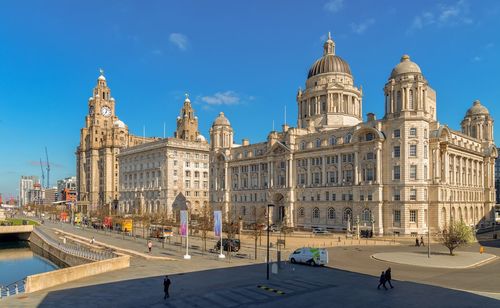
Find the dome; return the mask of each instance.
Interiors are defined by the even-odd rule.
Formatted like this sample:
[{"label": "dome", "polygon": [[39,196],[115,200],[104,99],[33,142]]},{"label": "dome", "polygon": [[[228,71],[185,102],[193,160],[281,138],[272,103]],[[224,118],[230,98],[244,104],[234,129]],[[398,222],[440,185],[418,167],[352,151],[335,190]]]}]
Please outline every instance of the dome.
[{"label": "dome", "polygon": [[477,101],[474,101],[473,106],[468,110],[466,115],[468,116],[479,115],[489,115],[489,111],[486,107],[481,104],[479,100],[475,100]]},{"label": "dome", "polygon": [[201,134],[196,137],[196,141],[203,142],[207,141],[206,140],[206,138],[202,135]]},{"label": "dome", "polygon": [[351,71],[348,63],[341,58],[335,54],[335,43],[331,38],[329,32],[328,38],[324,45],[324,52],[323,56],[314,63],[309,70],[308,78],[321,74],[328,73],[341,73],[351,75]]},{"label": "dome", "polygon": [[113,126],[117,126],[116,127],[125,129],[126,127],[125,123],[124,122],[120,120],[116,120],[113,124],[115,125]]},{"label": "dome", "polygon": [[103,80],[104,81],[107,79],[102,75],[101,74],[98,78],[98,80]]},{"label": "dome", "polygon": [[421,74],[422,73],[420,67],[415,63],[411,61],[409,56],[407,55],[403,55],[400,61],[400,63],[395,66],[391,73],[390,78],[393,78],[399,75],[409,73],[417,73]]},{"label": "dome", "polygon": [[218,117],[217,117],[213,123],[213,126],[219,125],[222,126],[230,126],[230,122],[229,121],[225,116],[223,112],[220,112]]}]

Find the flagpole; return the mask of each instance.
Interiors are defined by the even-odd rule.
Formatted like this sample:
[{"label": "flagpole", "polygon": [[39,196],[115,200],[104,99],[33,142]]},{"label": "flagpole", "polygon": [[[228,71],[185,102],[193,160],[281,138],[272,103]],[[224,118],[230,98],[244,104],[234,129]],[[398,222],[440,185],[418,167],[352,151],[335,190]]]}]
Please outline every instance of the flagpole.
[{"label": "flagpole", "polygon": [[186,210],[186,254],[184,255],[184,259],[188,259],[187,260],[191,259],[191,255],[190,257],[188,248],[189,244],[189,220],[188,213]]},{"label": "flagpole", "polygon": [[223,253],[223,245],[222,222],[222,214],[218,215],[218,216],[220,224],[219,224],[220,226],[219,230],[220,236],[220,251],[219,258],[221,259],[225,258],[225,255]]}]

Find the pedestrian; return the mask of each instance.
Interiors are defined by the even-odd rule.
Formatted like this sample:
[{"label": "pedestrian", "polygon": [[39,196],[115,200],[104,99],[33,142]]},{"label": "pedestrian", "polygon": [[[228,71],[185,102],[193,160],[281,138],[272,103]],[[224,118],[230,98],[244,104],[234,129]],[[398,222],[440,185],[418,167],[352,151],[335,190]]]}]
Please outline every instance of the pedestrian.
[{"label": "pedestrian", "polygon": [[169,295],[169,289],[171,282],[169,278],[168,279],[168,275],[166,275],[163,282],[164,288],[164,299],[171,297]]},{"label": "pedestrian", "polygon": [[385,272],[385,277],[386,283],[387,281],[392,289],[393,287],[391,282],[392,278],[391,273],[391,268],[389,267]]},{"label": "pedestrian", "polygon": [[95,239],[93,236],[90,243],[93,245],[95,243]]},{"label": "pedestrian", "polygon": [[380,289],[381,284],[385,289],[386,291],[387,289],[387,288],[385,284],[386,282],[385,272],[383,270],[382,272],[379,280],[379,284],[377,288]]},{"label": "pedestrian", "polygon": [[148,247],[149,253],[151,253],[151,250],[153,245],[151,241],[152,240],[149,240],[147,245]]},{"label": "pedestrian", "polygon": [[420,244],[421,246],[425,246],[423,236],[421,236],[420,240]]},{"label": "pedestrian", "polygon": [[419,247],[420,245],[418,237],[416,238],[416,242],[415,246]]}]

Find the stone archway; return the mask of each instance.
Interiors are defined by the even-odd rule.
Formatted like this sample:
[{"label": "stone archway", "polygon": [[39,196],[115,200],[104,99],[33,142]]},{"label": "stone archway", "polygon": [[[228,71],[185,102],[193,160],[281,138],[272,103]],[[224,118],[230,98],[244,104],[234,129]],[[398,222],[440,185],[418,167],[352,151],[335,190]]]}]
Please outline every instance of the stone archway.
[{"label": "stone archway", "polygon": [[274,205],[275,205],[275,210],[277,213],[277,219],[272,220],[281,223],[285,222],[286,220],[285,198],[282,193],[275,193],[273,196],[272,200]]}]

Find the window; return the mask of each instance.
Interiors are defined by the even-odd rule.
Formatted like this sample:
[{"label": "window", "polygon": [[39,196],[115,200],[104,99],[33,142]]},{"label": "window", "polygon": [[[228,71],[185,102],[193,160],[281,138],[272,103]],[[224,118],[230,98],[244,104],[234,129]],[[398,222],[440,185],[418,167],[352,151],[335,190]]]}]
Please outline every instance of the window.
[{"label": "window", "polygon": [[400,156],[400,146],[394,146],[394,152],[393,150],[394,156],[395,158],[399,158]]},{"label": "window", "polygon": [[373,199],[373,197],[371,193],[370,192],[367,196],[367,200],[370,201],[374,200]]},{"label": "window", "polygon": [[320,212],[319,208],[315,207],[312,212],[312,217],[315,219],[319,219],[320,217]]},{"label": "window", "polygon": [[373,133],[367,133],[365,137],[366,142],[367,141],[370,141],[374,139],[374,137]]},{"label": "window", "polygon": [[427,159],[428,157],[428,149],[427,145],[424,145],[424,158]]},{"label": "window", "polygon": [[368,152],[366,155],[366,159],[369,160],[370,160],[374,159],[374,153],[372,152]]},{"label": "window", "polygon": [[394,216],[394,222],[396,223],[400,223],[401,221],[401,214],[400,210],[394,210],[393,214]]},{"label": "window", "polygon": [[393,176],[394,180],[400,180],[400,166],[394,166],[393,169]]},{"label": "window", "polygon": [[415,165],[410,165],[410,179],[412,180],[416,180],[417,178],[417,166]]},{"label": "window", "polygon": [[360,195],[360,201],[364,201],[364,195]]},{"label": "window", "polygon": [[401,130],[398,129],[394,130],[394,134],[393,132],[394,138],[400,138],[400,131]]},{"label": "window", "polygon": [[303,217],[305,216],[305,212],[303,207],[302,207],[298,209],[298,215],[299,217]]},{"label": "window", "polygon": [[301,150],[304,150],[306,148],[306,144],[303,140],[303,142],[301,142],[300,147]]},{"label": "window", "polygon": [[343,222],[346,223],[348,222],[346,221],[351,221],[352,223],[352,210],[350,208],[346,208],[345,210],[344,208],[343,217]]},{"label": "window", "polygon": [[373,181],[374,179],[374,170],[373,168],[370,168],[366,169],[366,180],[369,181]]},{"label": "window", "polygon": [[412,157],[416,157],[417,155],[417,146],[416,144],[412,144],[411,146],[410,144],[409,152],[409,156]]},{"label": "window", "polygon": [[417,199],[417,193],[416,189],[410,189],[410,200],[412,201],[416,201]]},{"label": "window", "polygon": [[428,136],[428,130],[426,129],[424,129],[424,138],[426,138],[427,140]]},{"label": "window", "polygon": [[173,163],[174,166],[177,166],[177,160],[174,160]]},{"label": "window", "polygon": [[396,104],[397,104],[396,108],[398,112],[402,110],[402,96],[401,91],[397,91],[397,97]]},{"label": "window", "polygon": [[368,209],[364,209],[361,216],[362,221],[366,223],[369,222],[371,222],[371,211]]},{"label": "window", "polygon": [[424,180],[427,180],[428,179],[427,175],[428,171],[427,169],[427,165],[424,165]]},{"label": "window", "polygon": [[334,193],[332,193],[331,197],[331,201],[336,201],[336,194]]},{"label": "window", "polygon": [[190,166],[190,162],[186,162],[185,165],[185,166],[189,168]]},{"label": "window", "polygon": [[317,148],[321,147],[321,140],[320,139],[316,139],[316,146]]},{"label": "window", "polygon": [[417,210],[410,210],[410,222],[411,222],[415,223],[417,220]]},{"label": "window", "polygon": [[413,127],[411,127],[409,133],[410,137],[416,137],[417,135],[417,129]]},{"label": "window", "polygon": [[328,201],[329,201],[329,192],[327,192],[329,191],[325,192],[325,200]]},{"label": "window", "polygon": [[351,134],[347,134],[344,138],[344,143],[347,144],[351,142],[352,136]]},{"label": "window", "polygon": [[330,137],[330,141],[329,142],[331,146],[336,145],[337,142],[335,137],[331,136],[333,137]]},{"label": "window", "polygon": [[190,180],[185,180],[185,188],[190,188]]},{"label": "window", "polygon": [[332,220],[336,219],[336,215],[335,210],[334,208],[329,208],[328,211],[328,219]]},{"label": "window", "polygon": [[411,90],[409,90],[409,98],[408,96],[409,109],[414,109],[413,95],[413,91]]}]

